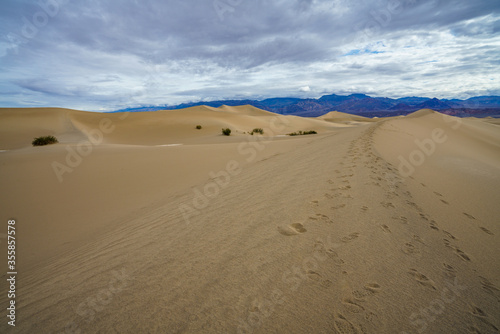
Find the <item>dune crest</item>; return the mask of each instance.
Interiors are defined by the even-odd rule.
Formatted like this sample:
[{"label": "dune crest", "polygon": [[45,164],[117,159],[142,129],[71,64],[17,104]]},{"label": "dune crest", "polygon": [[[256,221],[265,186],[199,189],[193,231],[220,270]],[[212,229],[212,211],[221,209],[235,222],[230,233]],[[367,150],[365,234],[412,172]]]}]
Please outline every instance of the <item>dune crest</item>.
[{"label": "dune crest", "polygon": [[331,122],[338,123],[360,122],[373,122],[379,120],[375,118],[375,119],[354,115],[336,111],[332,111],[324,115],[317,117],[319,119]]}]

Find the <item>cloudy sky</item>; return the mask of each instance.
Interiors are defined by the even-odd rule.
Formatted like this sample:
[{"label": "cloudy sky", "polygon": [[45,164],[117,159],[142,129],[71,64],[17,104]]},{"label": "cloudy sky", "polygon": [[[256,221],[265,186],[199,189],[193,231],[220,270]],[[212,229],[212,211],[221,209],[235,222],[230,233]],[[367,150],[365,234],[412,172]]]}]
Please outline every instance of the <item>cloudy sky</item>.
[{"label": "cloudy sky", "polygon": [[444,98],[466,98],[477,95],[500,95],[500,0],[53,0],[0,0],[0,107],[54,106],[96,111],[114,110],[130,106],[176,104],[184,102],[234,98],[263,99],[269,97],[318,97],[325,94],[365,93],[374,96],[400,97],[405,96],[422,96]]}]

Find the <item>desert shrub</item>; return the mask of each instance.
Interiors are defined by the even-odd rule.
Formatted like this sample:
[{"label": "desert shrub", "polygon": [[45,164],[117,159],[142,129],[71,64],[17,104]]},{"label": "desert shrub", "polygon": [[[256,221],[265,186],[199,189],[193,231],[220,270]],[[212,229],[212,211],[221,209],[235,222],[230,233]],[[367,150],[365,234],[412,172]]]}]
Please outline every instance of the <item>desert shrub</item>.
[{"label": "desert shrub", "polygon": [[226,136],[230,136],[231,132],[232,131],[228,128],[223,128],[222,130],[222,134]]},{"label": "desert shrub", "polygon": [[33,142],[32,140],[32,145],[35,146],[41,146],[58,143],[58,141],[56,137],[52,136],[42,136],[40,137],[34,138]]},{"label": "desert shrub", "polygon": [[196,129],[200,130],[198,129],[202,129],[202,126],[201,125],[197,125],[196,128]]},{"label": "desert shrub", "polygon": [[261,128],[257,128],[253,129],[251,133],[249,133],[253,135],[255,133],[263,134],[264,132],[265,131]]},{"label": "desert shrub", "polygon": [[311,131],[300,131],[287,134],[289,136],[308,135],[313,134],[317,134],[317,132],[313,130],[309,130]]}]

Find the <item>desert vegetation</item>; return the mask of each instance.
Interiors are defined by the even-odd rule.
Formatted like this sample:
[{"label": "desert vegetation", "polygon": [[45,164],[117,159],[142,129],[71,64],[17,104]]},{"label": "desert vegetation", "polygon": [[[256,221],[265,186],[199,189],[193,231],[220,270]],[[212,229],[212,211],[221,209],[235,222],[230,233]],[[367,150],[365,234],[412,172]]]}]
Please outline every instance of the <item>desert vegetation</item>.
[{"label": "desert vegetation", "polygon": [[261,128],[255,128],[250,132],[248,133],[251,135],[253,135],[255,133],[264,134],[264,130]]},{"label": "desert vegetation", "polygon": [[317,134],[317,132],[313,130],[309,130],[311,131],[300,131],[287,134],[288,136],[292,136],[305,135]]},{"label": "desert vegetation", "polygon": [[51,136],[43,136],[35,138],[34,139],[32,142],[32,145],[35,146],[41,146],[53,144],[58,143],[58,141],[56,137],[49,135]]}]

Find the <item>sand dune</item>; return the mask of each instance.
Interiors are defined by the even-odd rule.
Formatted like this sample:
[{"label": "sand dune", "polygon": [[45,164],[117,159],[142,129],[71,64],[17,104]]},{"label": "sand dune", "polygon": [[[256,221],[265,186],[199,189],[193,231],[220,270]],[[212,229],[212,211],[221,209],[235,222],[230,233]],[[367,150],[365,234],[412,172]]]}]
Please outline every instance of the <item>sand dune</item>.
[{"label": "sand dune", "polygon": [[[317,119],[275,115],[250,106],[213,108],[202,106],[183,110],[120,114],[102,114],[62,109],[0,109],[0,154],[2,221],[16,218],[18,229],[17,327],[8,331],[20,333],[496,333],[500,327],[500,239],[500,127],[489,120],[453,118],[426,109],[405,117],[372,120],[334,112]],[[31,148],[32,137],[49,134],[59,137],[60,144]],[[318,135],[290,137],[281,135],[300,130],[317,130]],[[264,137],[247,134],[255,127],[264,128]],[[222,126],[233,130],[231,137],[220,135]],[[0,304],[7,305],[7,293],[2,293]],[[1,322],[0,332],[7,332],[6,321]]]},{"label": "sand dune", "polygon": [[369,118],[356,115],[349,114],[336,111],[333,111],[318,117],[318,119],[324,120],[330,122],[336,123],[351,124],[356,125],[360,123],[361,122],[376,122],[380,120],[376,118]]},{"label": "sand dune", "polygon": [[[73,144],[89,138],[88,133],[95,129],[101,129],[103,125],[108,130],[103,137],[103,142],[111,144],[156,145],[166,144],[181,140],[190,143],[198,143],[219,142],[221,138],[221,128],[230,127],[233,132],[233,137],[247,133],[256,128],[268,128],[268,135],[283,135],[294,131],[315,129],[319,132],[328,130],[342,125],[326,123],[317,120],[291,116],[282,116],[258,109],[252,106],[229,107],[225,106],[218,108],[199,106],[180,110],[175,110],[133,113],[117,113],[105,114],[63,109],[0,109],[0,149],[13,149],[31,146],[31,141],[34,137],[44,135],[55,135],[59,140],[61,144]],[[196,125],[202,125],[202,131],[196,131]],[[223,142],[228,142],[225,137]]]}]

